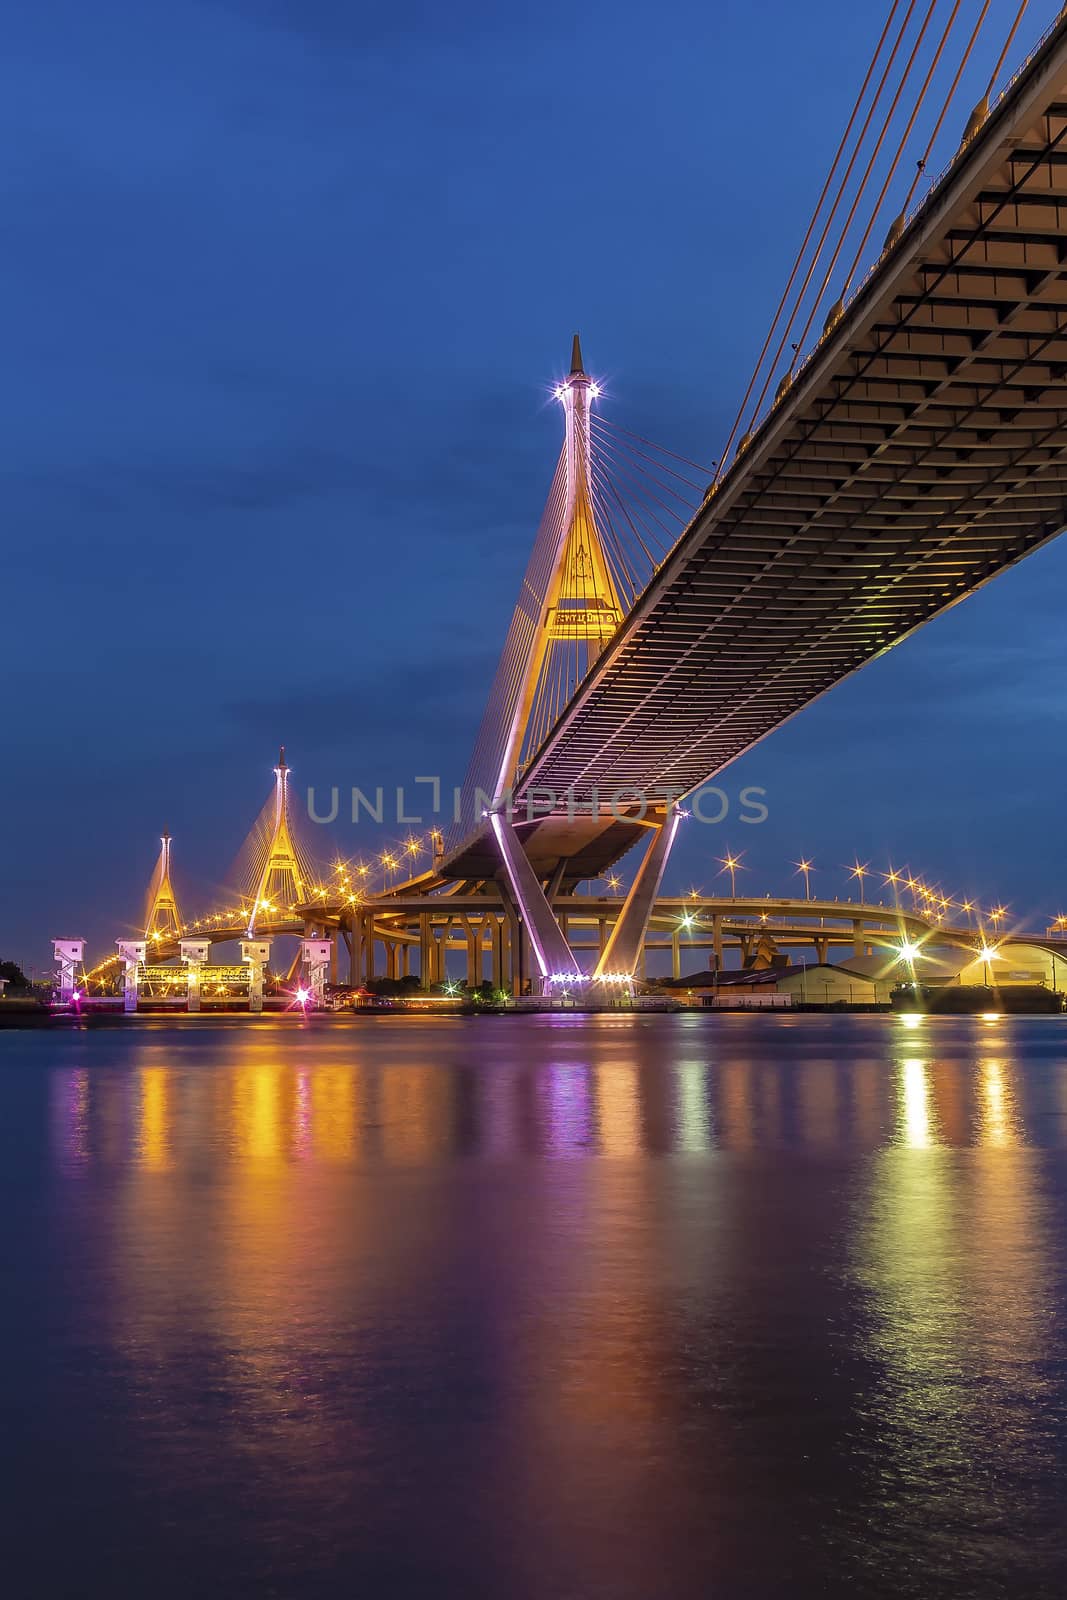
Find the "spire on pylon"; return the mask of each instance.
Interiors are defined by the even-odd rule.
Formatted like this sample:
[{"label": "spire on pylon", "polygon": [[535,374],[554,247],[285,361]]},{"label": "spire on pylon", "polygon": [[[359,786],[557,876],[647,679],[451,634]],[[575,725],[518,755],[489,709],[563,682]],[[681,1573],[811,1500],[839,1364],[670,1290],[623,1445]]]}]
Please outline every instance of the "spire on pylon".
[{"label": "spire on pylon", "polygon": [[572,345],[572,357],[570,373],[571,376],[585,375],[579,334],[575,332]]},{"label": "spire on pylon", "polygon": [[171,880],[171,837],[166,827],[161,836],[161,848],[157,865],[150,883],[146,903],[145,926],[145,938],[180,936],[182,926],[180,914]]}]

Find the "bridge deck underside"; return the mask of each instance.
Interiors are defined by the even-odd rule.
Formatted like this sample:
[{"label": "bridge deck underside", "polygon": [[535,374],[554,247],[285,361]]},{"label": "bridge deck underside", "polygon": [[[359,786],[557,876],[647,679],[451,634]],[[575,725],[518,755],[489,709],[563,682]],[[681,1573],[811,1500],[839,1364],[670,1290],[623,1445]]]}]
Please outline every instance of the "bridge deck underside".
[{"label": "bridge deck underside", "polygon": [[584,798],[624,785],[697,787],[824,691],[1059,532],[1067,516],[1067,26],[1061,23],[877,269],[687,531],[526,772],[521,792],[536,786]]}]

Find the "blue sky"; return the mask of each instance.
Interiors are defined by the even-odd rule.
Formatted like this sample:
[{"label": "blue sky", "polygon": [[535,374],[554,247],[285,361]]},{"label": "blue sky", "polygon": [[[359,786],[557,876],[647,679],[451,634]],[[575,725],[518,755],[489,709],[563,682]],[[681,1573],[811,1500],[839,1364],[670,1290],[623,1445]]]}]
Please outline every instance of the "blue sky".
[{"label": "blue sky", "polygon": [[[565,367],[573,328],[611,391],[611,417],[701,461],[718,454],[881,20],[850,0],[806,4],[489,4],[358,6],[334,0],[54,0],[12,15],[0,75],[5,235],[0,281],[8,310],[2,426],[4,775],[0,813],[0,954],[45,964],[52,933],[86,933],[99,954],[137,917],[161,825],[172,828],[180,885],[190,906],[212,894],[266,793],[277,743],[286,742],[298,784],[394,783],[428,771],[460,778],[558,451],[560,418],[544,389]],[[892,858],[1035,915],[1059,910],[1064,704],[1060,617],[1067,550],[1055,544],[835,692],[732,769],[726,787],[766,786],[771,817],[762,827],[702,829],[678,853],[675,884],[712,886],[715,855],[743,847],[752,887],[784,890],[794,857],[811,852],[838,893],[843,861]],[[1046,21],[1038,6],[1016,56]]]}]

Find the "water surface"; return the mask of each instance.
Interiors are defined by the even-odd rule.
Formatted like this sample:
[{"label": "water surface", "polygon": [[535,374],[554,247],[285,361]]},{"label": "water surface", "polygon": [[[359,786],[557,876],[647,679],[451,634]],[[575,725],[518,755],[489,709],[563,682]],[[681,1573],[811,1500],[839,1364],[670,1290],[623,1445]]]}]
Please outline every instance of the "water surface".
[{"label": "water surface", "polygon": [[686,1015],[279,1022],[204,1018],[78,1031],[0,1032],[0,1142],[5,1564],[20,1595],[589,1597],[1054,1595],[1067,1588],[1063,1510],[1067,1488],[1067,1021]]}]

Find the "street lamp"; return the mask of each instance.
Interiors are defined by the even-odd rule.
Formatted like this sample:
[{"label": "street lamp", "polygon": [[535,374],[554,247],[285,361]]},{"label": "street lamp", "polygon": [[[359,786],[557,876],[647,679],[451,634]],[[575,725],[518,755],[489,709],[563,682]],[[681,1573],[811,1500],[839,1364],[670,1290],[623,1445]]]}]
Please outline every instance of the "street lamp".
[{"label": "street lamp", "polygon": [[805,886],[805,899],[810,901],[811,897],[810,886],[810,875],[813,869],[813,862],[806,858],[794,863],[797,873],[803,875]]},{"label": "street lamp", "polygon": [[860,864],[857,859],[849,870],[849,876],[858,880],[859,886],[860,904],[864,904],[864,886],[863,881],[865,876],[869,875],[869,863]]},{"label": "street lamp", "polygon": [[729,872],[731,885],[731,899],[736,898],[736,884],[735,875],[737,870],[743,870],[741,859],[741,855],[736,856],[729,852],[725,858],[718,858],[722,872]]}]

